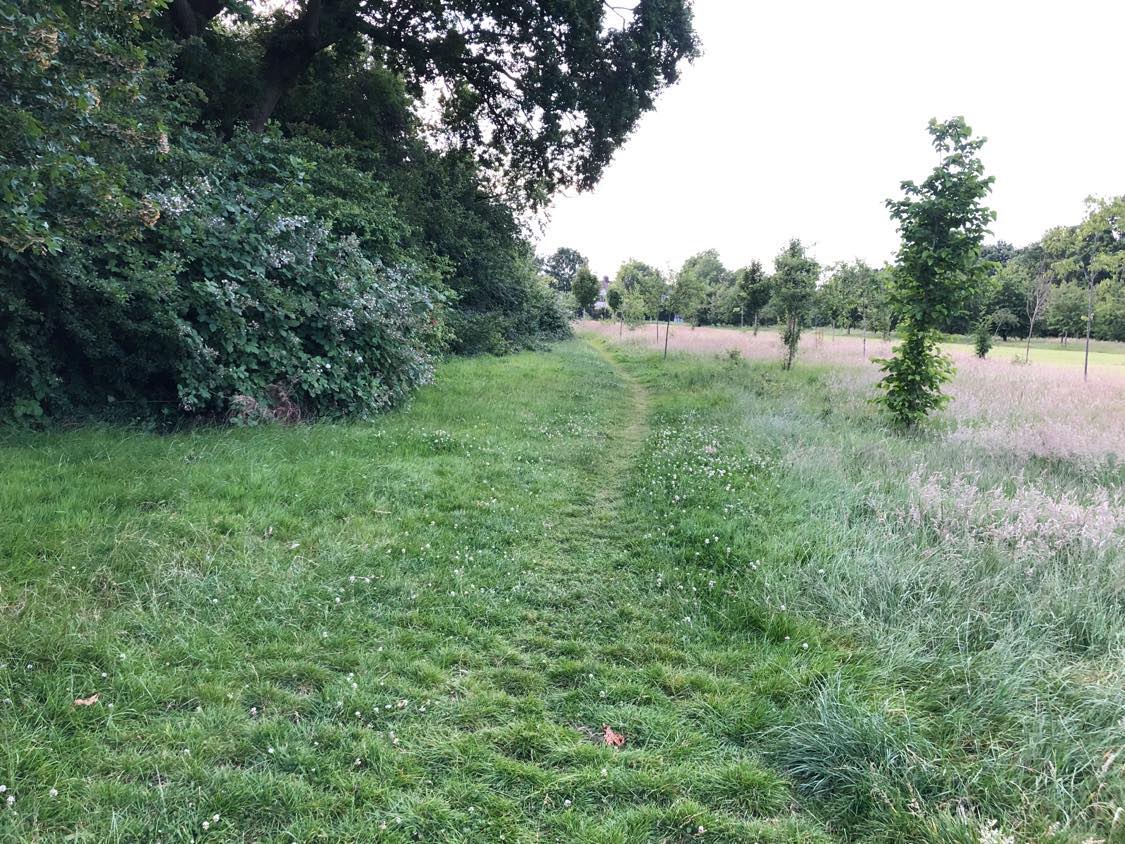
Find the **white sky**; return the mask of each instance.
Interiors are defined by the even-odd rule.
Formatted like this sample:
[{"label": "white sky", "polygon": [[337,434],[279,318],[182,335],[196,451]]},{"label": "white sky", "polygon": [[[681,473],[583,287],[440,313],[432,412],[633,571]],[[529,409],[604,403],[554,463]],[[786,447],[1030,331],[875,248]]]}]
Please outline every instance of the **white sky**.
[{"label": "white sky", "polygon": [[1023,246],[1054,225],[1080,221],[1085,196],[1125,194],[1125,1],[1111,0],[886,2],[695,0],[696,25],[704,53],[642,121],[593,192],[557,198],[537,250],[544,255],[565,244],[587,255],[595,273],[613,275],[621,261],[633,256],[662,268],[679,266],[688,255],[713,246],[732,270],[758,257],[768,265],[790,236],[800,237],[823,264],[860,257],[875,265],[893,256],[898,240],[883,203],[904,179],[922,180],[936,162],[926,130],[928,119],[963,114],[976,132],[989,138],[981,157],[996,180],[989,204],[998,212],[993,236]]}]

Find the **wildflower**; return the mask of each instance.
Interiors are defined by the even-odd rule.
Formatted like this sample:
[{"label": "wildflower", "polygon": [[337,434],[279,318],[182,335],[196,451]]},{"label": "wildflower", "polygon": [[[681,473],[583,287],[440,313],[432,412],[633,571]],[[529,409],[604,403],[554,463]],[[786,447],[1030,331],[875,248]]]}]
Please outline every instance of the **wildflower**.
[{"label": "wildflower", "polygon": [[52,787],[49,791],[49,796],[56,799],[59,793],[57,788]]}]

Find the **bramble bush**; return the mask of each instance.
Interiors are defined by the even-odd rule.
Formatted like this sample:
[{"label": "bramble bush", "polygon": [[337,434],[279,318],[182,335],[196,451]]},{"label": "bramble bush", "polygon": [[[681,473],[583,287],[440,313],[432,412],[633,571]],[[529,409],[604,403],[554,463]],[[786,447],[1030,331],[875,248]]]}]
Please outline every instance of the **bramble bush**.
[{"label": "bramble bush", "polygon": [[194,146],[176,162],[188,175],[176,178],[154,177],[148,197],[155,219],[133,239],[93,238],[56,256],[19,253],[5,299],[13,318],[4,328],[6,351],[19,353],[15,382],[3,398],[23,415],[74,413],[109,403],[134,416],[188,412],[214,416],[229,413],[234,399],[267,408],[281,396],[314,416],[368,415],[398,403],[431,377],[434,356],[448,339],[440,316],[444,297],[438,269],[394,245],[406,232],[390,200],[369,184],[362,230],[335,231],[349,226],[326,211],[327,197],[317,206],[303,200],[317,167],[292,152],[296,145],[275,135],[242,135],[222,145],[185,133]]}]

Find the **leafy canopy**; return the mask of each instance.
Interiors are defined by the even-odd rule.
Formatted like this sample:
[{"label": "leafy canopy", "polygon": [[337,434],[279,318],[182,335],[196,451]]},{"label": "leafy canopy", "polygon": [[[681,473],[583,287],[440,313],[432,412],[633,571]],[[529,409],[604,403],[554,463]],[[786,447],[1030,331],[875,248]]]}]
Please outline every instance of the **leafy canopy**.
[{"label": "leafy canopy", "polygon": [[681,63],[698,54],[691,8],[687,0],[639,0],[630,10],[591,0],[546,3],[533,0],[298,0],[265,8],[227,0],[175,0],[168,7],[169,21],[183,39],[200,37],[222,55],[230,40],[242,36],[215,24],[222,14],[238,14],[253,33],[257,49],[230,66],[227,78],[214,72],[215,62],[196,62],[202,71],[196,81],[209,94],[213,86],[247,91],[239,116],[260,131],[284,99],[326,50],[358,50],[362,60],[382,65],[405,80],[409,95],[421,105],[429,93],[436,93],[433,134],[449,146],[471,150],[482,166],[504,182],[509,197],[539,207],[562,187],[591,188],[614,154],[661,91],[678,79]]}]

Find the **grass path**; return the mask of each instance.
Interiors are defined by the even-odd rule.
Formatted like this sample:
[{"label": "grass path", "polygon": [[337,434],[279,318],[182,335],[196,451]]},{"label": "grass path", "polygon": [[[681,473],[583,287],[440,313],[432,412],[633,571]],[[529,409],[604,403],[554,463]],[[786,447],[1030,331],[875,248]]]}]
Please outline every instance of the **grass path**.
[{"label": "grass path", "polygon": [[[411,408],[371,424],[248,430],[205,430],[165,437],[109,429],[9,438],[0,452],[0,512],[7,514],[0,552],[0,782],[14,803],[0,812],[0,841],[447,841],[451,842],[826,841],[821,825],[795,810],[791,788],[758,759],[760,736],[832,663],[831,655],[802,653],[776,626],[732,629],[715,548],[695,535],[673,531],[651,493],[668,453],[648,423],[654,411],[643,373],[619,364],[604,350],[576,340],[546,354],[449,362]],[[598,740],[605,724],[626,736],[621,750]]]}]

